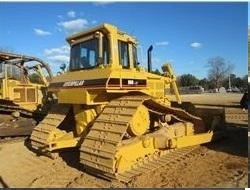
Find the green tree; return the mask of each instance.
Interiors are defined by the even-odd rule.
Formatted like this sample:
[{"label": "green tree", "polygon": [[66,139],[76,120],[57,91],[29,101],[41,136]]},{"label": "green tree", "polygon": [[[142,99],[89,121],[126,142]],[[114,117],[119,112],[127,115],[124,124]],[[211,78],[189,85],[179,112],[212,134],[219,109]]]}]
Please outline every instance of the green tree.
[{"label": "green tree", "polygon": [[244,83],[243,82],[242,78],[238,77],[236,79],[235,77],[234,86],[235,86],[239,88],[242,88]]},{"label": "green tree", "polygon": [[[247,87],[248,83],[248,75],[246,75],[242,77],[238,77],[234,74],[230,74],[230,77],[231,87],[235,87],[239,88],[244,89]],[[223,84],[223,85],[225,88],[229,88],[229,75],[228,77],[224,79]]]},{"label": "green tree", "polygon": [[210,83],[207,78],[202,78],[204,79],[199,80],[198,85],[201,86],[206,90],[208,90],[210,86]]},{"label": "green tree", "polygon": [[196,77],[191,74],[184,74],[180,76],[179,79],[179,85],[182,86],[193,86],[198,85],[199,81]]},{"label": "green tree", "polygon": [[242,77],[243,83],[243,88],[247,89],[248,85],[248,75],[246,75]]}]

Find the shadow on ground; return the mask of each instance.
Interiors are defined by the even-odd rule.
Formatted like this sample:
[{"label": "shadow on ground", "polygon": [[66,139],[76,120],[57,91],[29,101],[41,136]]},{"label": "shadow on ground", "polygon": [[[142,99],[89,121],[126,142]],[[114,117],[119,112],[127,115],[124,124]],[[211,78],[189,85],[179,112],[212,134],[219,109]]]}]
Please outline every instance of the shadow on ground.
[{"label": "shadow on ground", "polygon": [[233,126],[228,126],[225,131],[225,136],[220,139],[214,142],[209,143],[204,145],[205,146],[208,148],[213,150],[216,151],[224,152],[232,155],[244,157],[248,157],[248,129],[247,127]]}]

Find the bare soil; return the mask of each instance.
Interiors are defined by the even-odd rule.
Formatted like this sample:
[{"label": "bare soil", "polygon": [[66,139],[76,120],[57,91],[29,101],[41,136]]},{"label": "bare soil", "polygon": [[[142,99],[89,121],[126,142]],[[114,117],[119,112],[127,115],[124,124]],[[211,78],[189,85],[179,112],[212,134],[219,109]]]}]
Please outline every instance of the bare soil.
[{"label": "bare soil", "polygon": [[[27,138],[24,142],[23,139],[12,141],[7,140],[0,142],[0,179],[4,185],[12,188],[21,187],[45,188],[54,187],[62,188],[69,187],[124,187],[195,187],[228,187],[235,188],[240,187],[245,188],[248,184],[248,135],[247,121],[241,121],[238,126],[235,120],[235,124],[227,127],[226,133],[226,137],[218,141],[200,146],[192,152],[184,157],[161,168],[154,171],[137,177],[130,184],[125,184],[110,182],[96,177],[80,170],[78,162],[78,151],[74,150],[61,152],[59,158],[53,160],[45,156],[40,156],[30,150],[27,144]],[[240,112],[239,103],[242,94],[203,94],[201,95],[184,95],[182,100],[194,102],[196,105],[200,104],[211,106],[215,106],[227,108],[233,108]]]}]

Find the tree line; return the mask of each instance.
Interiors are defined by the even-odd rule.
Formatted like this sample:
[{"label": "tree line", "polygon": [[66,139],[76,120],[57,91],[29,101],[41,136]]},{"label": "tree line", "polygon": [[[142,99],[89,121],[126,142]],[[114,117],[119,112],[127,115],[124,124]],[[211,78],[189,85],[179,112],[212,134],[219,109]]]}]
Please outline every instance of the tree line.
[{"label": "tree line", "polygon": [[[229,88],[229,75],[220,80],[220,81],[219,85],[215,80],[206,78],[200,79],[200,80],[195,77],[194,75],[190,74],[184,74],[178,77],[177,78],[177,84],[180,86],[201,86],[206,90],[213,89],[217,88],[224,87],[227,89]],[[231,87],[236,87],[243,90],[244,89],[246,89],[248,84],[248,75],[246,75],[242,77],[238,77],[234,74],[230,74],[230,79]]]},{"label": "tree line", "polygon": [[[184,74],[180,76],[177,77],[177,84],[182,87],[185,86],[201,86],[205,89],[203,90],[208,90],[223,87],[227,89],[229,88],[229,79],[230,81],[231,87],[236,87],[242,90],[246,90],[248,85],[248,75],[246,75],[242,77],[236,76],[233,72],[234,65],[224,59],[225,58],[219,57],[212,57],[214,58],[210,58],[205,66],[207,69],[207,77],[203,78],[204,79],[199,79],[195,76],[191,74]],[[156,74],[160,74],[159,70],[157,69],[153,72]]]}]

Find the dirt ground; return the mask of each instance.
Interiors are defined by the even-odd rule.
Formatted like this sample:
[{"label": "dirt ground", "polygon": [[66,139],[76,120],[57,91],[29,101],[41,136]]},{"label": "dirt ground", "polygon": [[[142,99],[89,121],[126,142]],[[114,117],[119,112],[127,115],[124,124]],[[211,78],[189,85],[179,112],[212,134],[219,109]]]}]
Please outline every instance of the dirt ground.
[{"label": "dirt ground", "polygon": [[[21,187],[45,188],[54,187],[62,188],[69,187],[98,187],[96,188],[106,187],[187,187],[191,188],[196,187],[228,187],[235,188],[240,187],[245,188],[248,184],[248,135],[247,121],[235,121],[233,126],[231,120],[229,126],[226,131],[226,137],[218,141],[200,146],[190,153],[177,161],[172,162],[164,167],[143,175],[137,177],[130,184],[123,184],[111,182],[98,178],[79,170],[78,159],[78,154],[77,150],[73,151],[67,151],[60,153],[60,158],[53,160],[44,156],[38,156],[26,146],[28,140],[18,139],[16,140],[0,141],[0,178],[7,186],[12,188]],[[184,101],[191,101],[198,105],[206,105],[222,107],[226,109],[235,109],[239,112],[243,111],[238,106],[242,94],[204,94],[202,95],[186,95],[182,96]]]}]

